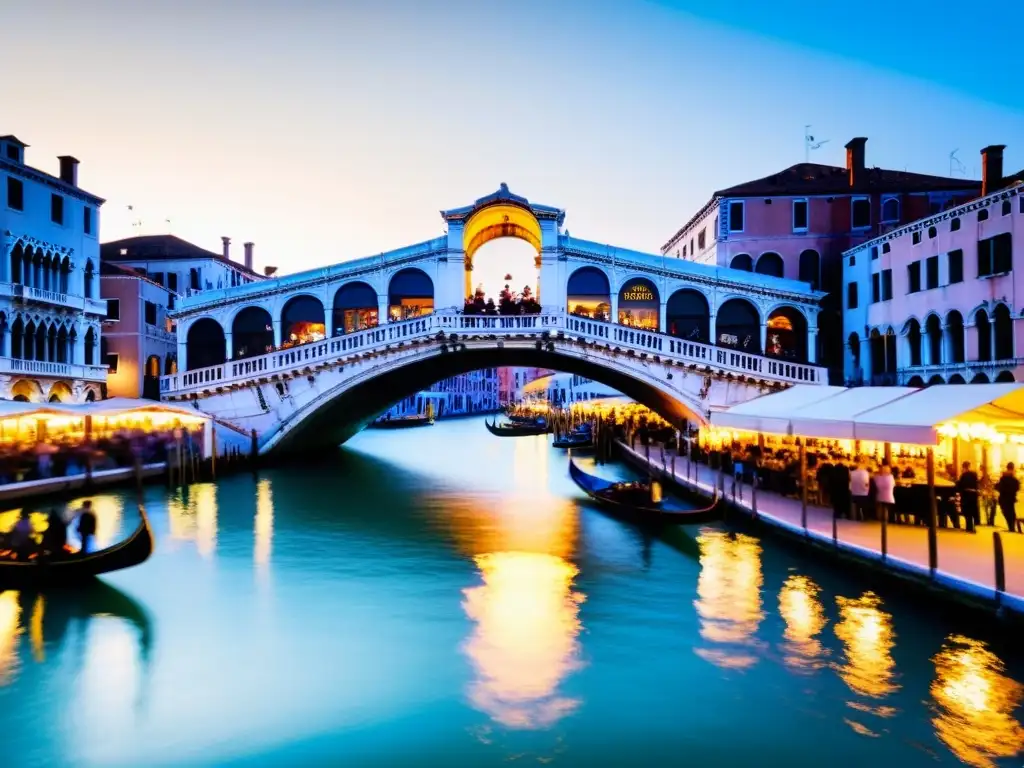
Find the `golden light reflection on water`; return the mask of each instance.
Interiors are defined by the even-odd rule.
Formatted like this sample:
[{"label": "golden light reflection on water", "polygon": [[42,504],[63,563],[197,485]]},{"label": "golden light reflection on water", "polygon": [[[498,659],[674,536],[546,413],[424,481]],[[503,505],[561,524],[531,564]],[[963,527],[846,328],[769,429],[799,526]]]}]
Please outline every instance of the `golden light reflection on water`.
[{"label": "golden light reflection on water", "polygon": [[[882,698],[898,690],[900,686],[895,681],[895,664],[892,654],[894,639],[891,615],[881,610],[881,601],[874,593],[868,592],[856,599],[836,596],[841,618],[833,630],[843,646],[844,661],[836,666],[838,674],[854,693],[871,698]],[[874,713],[885,716],[892,713],[883,709],[874,709]]]},{"label": "golden light reflection on water", "polygon": [[18,668],[18,661],[17,648],[19,638],[23,631],[20,620],[21,614],[21,607],[19,603],[19,593],[12,591],[0,592],[0,686],[5,685],[13,680]]},{"label": "golden light reflection on water", "polygon": [[822,604],[818,597],[820,589],[815,582],[806,576],[794,574],[787,579],[779,593],[779,611],[786,624],[783,647],[785,664],[796,671],[815,671],[823,666],[825,650],[818,636],[824,628],[827,622]]},{"label": "golden light reflection on water", "polygon": [[578,614],[584,596],[571,588],[578,569],[558,556],[533,552],[495,552],[474,557],[484,584],[464,590],[463,609],[477,627],[463,648],[473,665],[477,678],[470,686],[469,697],[472,704],[500,724],[513,728],[529,729],[546,728],[577,709],[581,700],[560,695],[558,688],[565,677],[580,667],[578,634],[582,628]]},{"label": "golden light reflection on water", "polygon": [[756,634],[765,614],[762,609],[761,589],[763,582],[761,566],[761,548],[757,540],[748,536],[705,528],[698,537],[701,569],[697,586],[698,599],[694,603],[701,621],[700,633],[713,647],[696,649],[696,653],[703,659],[723,668],[744,669],[752,667],[758,662]]},{"label": "golden light reflection on water", "polygon": [[272,489],[270,481],[265,478],[258,482],[256,492],[256,511],[254,523],[254,558],[258,571],[264,572],[268,568],[271,556],[273,532],[273,519],[274,513]]},{"label": "golden light reflection on water", "polygon": [[1013,757],[1024,750],[1024,729],[1014,715],[1021,702],[1023,685],[1003,674],[1003,664],[983,643],[958,635],[949,636],[941,651],[932,659],[936,669],[936,676],[931,686],[934,714],[932,721],[938,736],[962,762],[981,768],[990,768],[996,759]]},{"label": "golden light reflection on water", "polygon": [[176,540],[195,541],[198,553],[204,557],[211,557],[216,550],[218,518],[217,503],[217,486],[212,483],[201,483],[193,485],[169,499],[168,504],[169,525],[171,538]]}]

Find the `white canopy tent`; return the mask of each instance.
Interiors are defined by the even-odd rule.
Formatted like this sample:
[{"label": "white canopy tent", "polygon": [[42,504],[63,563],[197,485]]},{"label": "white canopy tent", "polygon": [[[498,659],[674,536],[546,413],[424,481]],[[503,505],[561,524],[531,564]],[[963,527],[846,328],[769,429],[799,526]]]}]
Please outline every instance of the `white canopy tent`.
[{"label": "white canopy tent", "polygon": [[861,415],[885,405],[898,402],[918,391],[915,387],[858,387],[844,390],[839,394],[797,410],[790,420],[791,434],[828,439],[859,439],[857,420]]},{"label": "white canopy tent", "polygon": [[753,400],[711,414],[712,425],[717,428],[773,434],[791,434],[791,416],[807,406],[827,400],[847,391],[844,387],[808,385],[795,385],[780,392],[761,396]]}]

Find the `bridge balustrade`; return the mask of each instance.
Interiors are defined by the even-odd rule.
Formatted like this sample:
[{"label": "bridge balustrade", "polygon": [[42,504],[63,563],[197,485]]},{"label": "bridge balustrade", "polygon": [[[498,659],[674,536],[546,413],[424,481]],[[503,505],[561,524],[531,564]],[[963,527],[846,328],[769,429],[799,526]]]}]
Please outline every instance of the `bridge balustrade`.
[{"label": "bridge balustrade", "polygon": [[498,335],[562,331],[583,337],[587,341],[628,349],[681,364],[694,364],[740,374],[799,383],[823,383],[823,369],[812,364],[795,363],[677,338],[661,333],[632,328],[563,313],[509,316],[478,316],[439,312],[423,317],[390,323],[356,332],[272,352],[261,356],[229,361],[210,367],[161,377],[161,393],[169,393],[220,386],[324,363],[335,362],[352,354],[373,351],[383,345],[419,338],[431,338],[438,332]]}]

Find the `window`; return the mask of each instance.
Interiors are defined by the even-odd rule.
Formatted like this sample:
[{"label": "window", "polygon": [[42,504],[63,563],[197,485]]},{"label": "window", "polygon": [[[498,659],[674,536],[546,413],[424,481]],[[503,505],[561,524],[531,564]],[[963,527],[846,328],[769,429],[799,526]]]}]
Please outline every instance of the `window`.
[{"label": "window", "polygon": [[201,290],[200,277],[200,272],[198,268],[190,268],[190,290]]},{"label": "window", "polygon": [[64,199],[61,195],[53,194],[51,196],[51,220],[53,223],[62,224],[64,223]]},{"label": "window", "polygon": [[951,232],[960,230],[961,222],[959,217],[956,217],[951,220],[950,227]]},{"label": "window", "polygon": [[886,198],[882,204],[882,208],[881,221],[889,223],[894,222],[898,222],[900,217],[900,203],[898,198]]},{"label": "window", "polygon": [[890,243],[887,242],[882,244],[882,252],[883,254],[887,254],[890,252],[891,248]]},{"label": "window", "polygon": [[741,201],[733,201],[729,203],[728,212],[728,223],[730,232],[742,232],[744,229],[744,203]]},{"label": "window", "polygon": [[83,232],[86,234],[92,234],[92,209],[86,205],[83,209]]},{"label": "window", "polygon": [[930,290],[938,287],[939,283],[939,258],[937,255],[926,258],[926,288]]},{"label": "window", "polygon": [[1011,214],[1012,210],[1012,206],[1010,200],[1005,200],[1002,202],[1001,215],[1006,216]]},{"label": "window", "polygon": [[881,276],[881,301],[887,301],[892,299],[892,269],[887,269],[882,271]]},{"label": "window", "polygon": [[120,320],[120,304],[119,299],[106,299],[107,309],[106,319],[112,321],[116,321]]},{"label": "window", "polygon": [[847,287],[847,305],[848,309],[856,309],[858,306],[858,284],[855,282],[850,282]]},{"label": "window", "polygon": [[963,282],[963,251],[959,249],[948,252],[948,261],[949,284],[953,284]]},{"label": "window", "polygon": [[870,251],[872,260],[876,260],[879,255],[879,251],[878,246],[872,246]]},{"label": "window", "polygon": [[793,200],[793,219],[792,223],[793,231],[806,231],[808,228],[808,200]]},{"label": "window", "polygon": [[694,240],[695,239],[691,238],[690,243],[690,250],[691,256],[696,254],[696,250],[694,246]]},{"label": "window", "polygon": [[175,295],[172,293],[168,293],[168,310],[175,310]]},{"label": "window", "polygon": [[20,211],[24,211],[23,190],[23,185],[21,181],[12,177],[8,177],[7,182],[7,204],[9,208]]},{"label": "window", "polygon": [[1007,273],[1012,270],[1012,238],[1011,233],[1004,233],[994,237],[979,241],[977,258],[978,266],[978,277],[982,277]]},{"label": "window", "polygon": [[872,280],[871,303],[878,303],[880,300],[880,273],[874,273],[872,276]]},{"label": "window", "polygon": [[908,293],[915,293],[921,291],[921,265],[920,261],[916,261],[908,265]]},{"label": "window", "polygon": [[928,230],[928,235],[929,239],[934,239],[937,235],[937,228],[933,226],[931,226]]},{"label": "window", "polygon": [[107,368],[109,373],[117,373],[119,360],[119,355],[108,353],[102,362]]},{"label": "window", "polygon": [[150,274],[150,279],[162,286],[164,285],[164,272],[155,272]]},{"label": "window", "polygon": [[977,221],[981,222],[986,220],[990,217],[987,209],[980,209],[977,216]]},{"label": "window", "polygon": [[704,250],[706,243],[706,238],[705,231],[703,228],[698,235],[698,247],[700,250]]},{"label": "window", "polygon": [[681,257],[685,259],[687,255],[687,247],[685,243],[682,248],[681,255]]},{"label": "window", "polygon": [[1019,211],[1020,213],[1024,213],[1024,194],[1020,195],[1019,196]]},{"label": "window", "polygon": [[6,148],[6,154],[7,158],[15,161],[19,161],[19,152],[18,147],[12,144],[8,144]]},{"label": "window", "polygon": [[917,245],[921,243],[922,239],[920,231],[916,231],[912,233],[912,244]]},{"label": "window", "polygon": [[146,324],[155,326],[157,323],[157,311],[156,304],[149,301],[144,301],[144,318]]},{"label": "window", "polygon": [[167,273],[167,287],[172,291],[177,292],[178,288],[178,277],[177,273]]},{"label": "window", "polygon": [[871,219],[870,200],[867,198],[852,198],[852,229],[863,229],[871,226]]},{"label": "window", "polygon": [[712,230],[716,237],[717,237],[718,232],[719,228],[719,219],[717,215],[714,219],[713,226],[713,230]]}]

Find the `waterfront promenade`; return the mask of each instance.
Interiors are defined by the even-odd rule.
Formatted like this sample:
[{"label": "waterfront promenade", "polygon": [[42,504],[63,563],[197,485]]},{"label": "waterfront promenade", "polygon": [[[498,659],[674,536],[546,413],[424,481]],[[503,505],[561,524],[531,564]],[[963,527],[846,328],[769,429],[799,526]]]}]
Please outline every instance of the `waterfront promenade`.
[{"label": "waterfront promenade", "polygon": [[[890,523],[887,527],[888,554],[883,562],[881,554],[881,524],[874,521],[837,520],[834,543],[832,509],[807,504],[807,531],[802,528],[801,500],[758,489],[756,496],[756,515],[764,523],[810,539],[816,543],[837,547],[847,554],[903,574],[921,579],[930,579],[928,552],[928,530],[924,527]],[[1001,605],[1024,616],[1024,535],[981,525],[975,534],[956,529],[938,529],[938,567],[933,580],[937,587],[954,591],[973,599]],[[705,493],[713,494],[720,481],[720,473],[700,463],[691,463],[688,458],[676,456],[673,466],[673,454],[652,445],[649,459],[653,469],[673,474],[678,483],[693,485]],[[724,487],[727,500],[739,511],[754,515],[751,486],[737,484],[734,498],[732,477],[726,477]],[[1001,534],[1005,561],[1006,592],[997,595],[993,533],[998,530]],[[645,451],[633,449],[620,442],[619,446],[640,462],[645,462]]]}]

